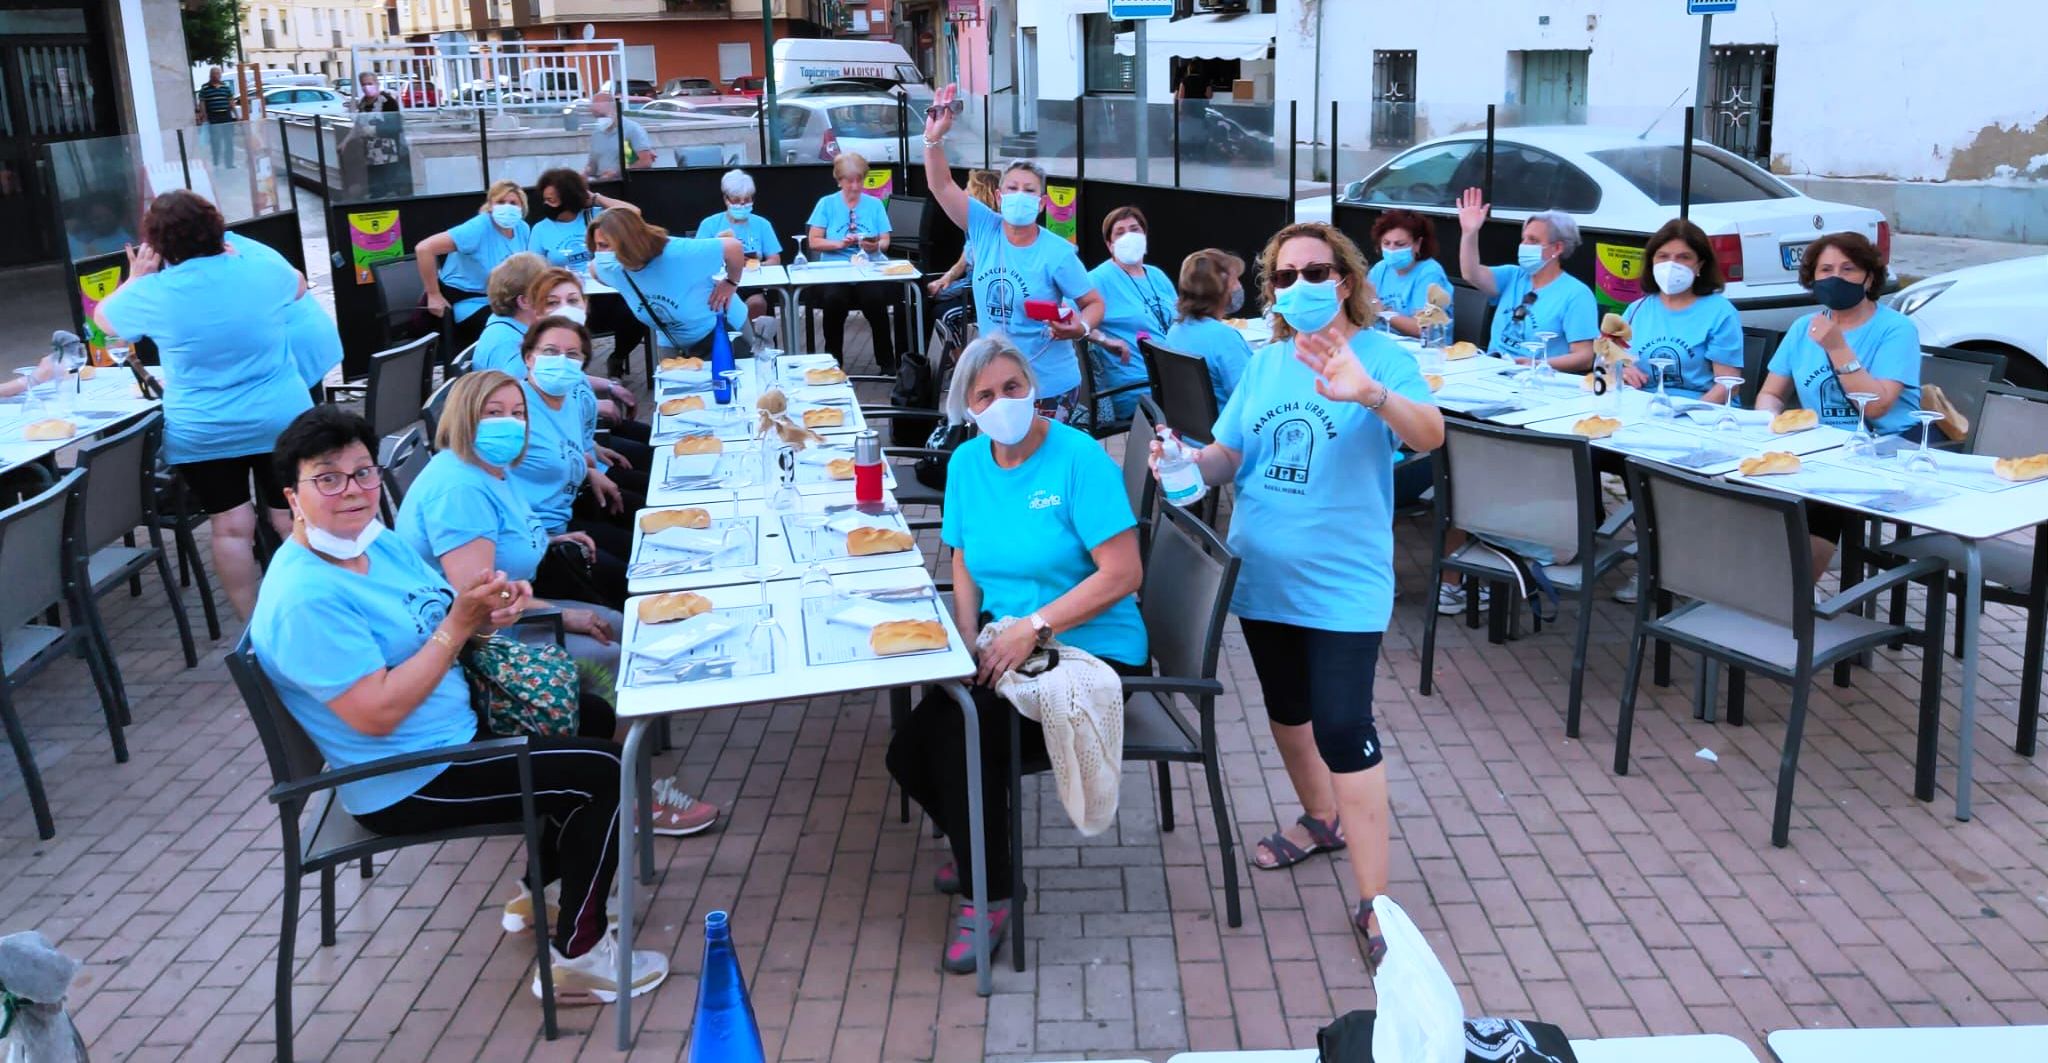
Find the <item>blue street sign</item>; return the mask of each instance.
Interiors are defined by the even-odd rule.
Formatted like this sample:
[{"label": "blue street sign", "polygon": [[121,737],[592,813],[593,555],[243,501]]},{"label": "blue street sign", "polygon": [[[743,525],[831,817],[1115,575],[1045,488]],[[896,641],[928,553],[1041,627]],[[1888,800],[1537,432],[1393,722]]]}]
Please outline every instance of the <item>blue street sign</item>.
[{"label": "blue street sign", "polygon": [[1704,15],[1731,14],[1735,12],[1737,7],[1737,0],[1687,0],[1687,14],[1692,15]]},{"label": "blue street sign", "polygon": [[1108,0],[1108,14],[1114,19],[1125,20],[1148,19],[1171,19],[1175,12],[1175,3],[1171,0]]}]

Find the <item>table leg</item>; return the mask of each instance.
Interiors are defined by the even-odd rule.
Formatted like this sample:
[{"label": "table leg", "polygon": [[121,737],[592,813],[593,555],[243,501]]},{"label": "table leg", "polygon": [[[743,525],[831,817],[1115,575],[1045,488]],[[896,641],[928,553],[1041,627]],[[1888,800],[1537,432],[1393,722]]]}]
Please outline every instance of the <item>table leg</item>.
[{"label": "table leg", "polygon": [[784,350],[790,353],[799,353],[797,341],[796,317],[797,309],[793,286],[785,285],[777,290],[784,311],[783,316]]},{"label": "table leg", "polygon": [[[1970,792],[1972,780],[1980,626],[1982,608],[1982,573],[1980,547],[1975,540],[1964,540],[1963,593],[1960,614],[1956,619],[1962,634],[1962,655],[1958,665],[1960,674],[1958,747],[1957,751],[1956,818],[1963,822],[1971,819]],[[1929,652],[1942,652],[1938,646]]]},{"label": "table leg", "polygon": [[[635,822],[639,840],[639,875],[641,883],[652,885],[655,873],[654,857],[652,850],[652,803],[651,783],[653,768],[654,741],[640,744],[638,755],[638,776],[642,791],[636,795],[635,804],[638,810]],[[622,871],[629,867],[622,863]]]},{"label": "table leg", "polygon": [[967,760],[972,894],[977,900],[972,927],[977,975],[977,993],[984,997],[992,994],[992,967],[989,954],[987,901],[988,891],[981,752],[978,712],[969,692],[963,683],[956,681],[945,684],[945,689],[960,708],[964,716],[965,754]]},{"label": "table leg", "polygon": [[[637,808],[640,786],[640,749],[645,741],[649,718],[637,717],[632,720],[620,759],[621,767],[620,806],[618,813],[620,853],[616,878],[619,898],[616,985],[630,988],[637,884],[635,876]],[[620,993],[615,1005],[617,1013],[617,1049],[624,1053],[632,1048],[631,995],[630,990]]]}]

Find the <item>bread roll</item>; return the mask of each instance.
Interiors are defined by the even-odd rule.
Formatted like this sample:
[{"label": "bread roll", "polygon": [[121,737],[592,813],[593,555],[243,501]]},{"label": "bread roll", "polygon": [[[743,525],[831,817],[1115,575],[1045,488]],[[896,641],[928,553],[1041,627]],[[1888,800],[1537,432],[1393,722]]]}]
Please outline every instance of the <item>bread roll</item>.
[{"label": "bread roll", "polygon": [[704,359],[686,356],[670,356],[662,359],[659,364],[659,370],[675,370],[694,371],[706,369],[707,364]]},{"label": "bread roll", "polygon": [[2017,482],[2028,482],[2048,477],[2048,452],[2026,457],[1996,459],[1993,472],[2001,479]]},{"label": "bread roll", "polygon": [[690,395],[663,401],[659,407],[660,414],[672,416],[689,411],[701,410],[706,408],[702,396]]},{"label": "bread roll", "polygon": [[745,260],[743,269],[749,271],[758,270],[761,265],[761,259],[757,257],[748,257]]},{"label": "bread roll", "polygon": [[712,610],[712,603],[701,595],[691,592],[670,592],[641,599],[637,605],[638,619],[643,624],[657,624],[678,621]]},{"label": "bread roll", "polygon": [[853,460],[845,457],[828,461],[826,465],[826,470],[828,478],[836,480],[849,480],[855,478],[855,468]]},{"label": "bread roll", "polygon": [[1609,437],[1621,428],[1624,423],[1618,419],[1597,415],[1592,415],[1581,419],[1572,426],[1572,432],[1589,439],[1600,439]]},{"label": "bread roll", "polygon": [[847,534],[847,556],[863,556],[907,551],[914,547],[914,540],[908,532],[891,529],[868,527],[858,527]]},{"label": "bread roll", "polygon": [[1467,359],[1476,356],[1479,352],[1479,348],[1474,344],[1468,341],[1459,341],[1446,348],[1444,353],[1447,361]]},{"label": "bread roll", "polygon": [[1777,452],[1773,451],[1745,459],[1740,463],[1739,470],[1744,476],[1755,476],[1789,474],[1799,471],[1802,465],[1801,459],[1797,455],[1787,452]]},{"label": "bread roll", "polygon": [[877,272],[883,275],[895,277],[909,276],[917,273],[917,268],[915,264],[907,261],[895,260],[881,266]]},{"label": "bread roll", "polygon": [[1432,393],[1439,391],[1443,387],[1444,379],[1442,376],[1434,374],[1424,374],[1424,380]]},{"label": "bread roll", "polygon": [[1817,412],[1809,409],[1800,408],[1785,410],[1775,416],[1770,423],[1770,430],[1775,434],[1785,434],[1815,427],[1819,422]]},{"label": "bread roll", "polygon": [[92,380],[96,375],[96,367],[92,365],[86,365],[79,368],[78,375],[81,380]]},{"label": "bread roll", "polygon": [[23,438],[28,441],[51,441],[68,439],[76,435],[76,426],[68,420],[52,418],[32,423],[23,430]]},{"label": "bread roll", "polygon": [[768,413],[783,413],[787,408],[787,396],[779,387],[771,387],[764,391],[757,399],[756,406],[758,410]]},{"label": "bread roll", "polygon": [[842,383],[848,379],[843,369],[833,366],[808,369],[804,375],[806,384],[813,385],[826,385]]},{"label": "bread roll", "polygon": [[639,525],[643,533],[650,534],[670,528],[705,529],[710,526],[711,519],[706,509],[692,508],[645,510],[639,517]]},{"label": "bread roll", "polygon": [[814,428],[843,426],[845,422],[845,413],[842,409],[831,407],[818,407],[802,411],[802,421],[805,427]]},{"label": "bread roll", "polygon": [[936,620],[899,620],[880,623],[870,630],[869,643],[872,650],[879,656],[946,649],[950,642],[944,625]]},{"label": "bread roll", "polygon": [[716,454],[722,454],[722,443],[716,436],[706,435],[694,435],[684,437],[676,441],[672,449],[674,455],[678,456]]}]

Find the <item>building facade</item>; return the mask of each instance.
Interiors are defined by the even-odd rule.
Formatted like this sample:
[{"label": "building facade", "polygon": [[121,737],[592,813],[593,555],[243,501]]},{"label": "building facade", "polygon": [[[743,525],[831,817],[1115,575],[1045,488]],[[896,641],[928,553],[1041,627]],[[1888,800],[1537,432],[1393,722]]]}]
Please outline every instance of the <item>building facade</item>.
[{"label": "building facade", "polygon": [[390,35],[389,11],[384,0],[242,0],[240,31],[243,61],[265,69],[324,75],[329,78],[349,77],[350,50],[355,46],[386,40]]}]

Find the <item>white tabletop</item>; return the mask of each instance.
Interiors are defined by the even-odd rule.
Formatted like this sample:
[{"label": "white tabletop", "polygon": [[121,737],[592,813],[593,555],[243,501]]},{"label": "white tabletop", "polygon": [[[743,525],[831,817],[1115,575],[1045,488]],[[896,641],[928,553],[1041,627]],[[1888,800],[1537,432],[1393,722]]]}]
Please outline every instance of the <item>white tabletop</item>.
[{"label": "white tabletop", "polygon": [[762,265],[745,270],[738,286],[743,289],[763,287],[781,287],[789,284],[789,273],[783,265]]},{"label": "white tabletop", "polygon": [[[809,261],[804,266],[787,271],[787,285],[798,288],[821,285],[882,281],[902,283],[919,281],[924,276],[914,265],[900,259],[885,259],[859,266],[846,261]],[[883,273],[882,268],[896,264],[908,264],[912,266],[909,272],[898,274]]]},{"label": "white tabletop", "polygon": [[[735,584],[751,579],[747,571],[758,562],[781,568],[786,576],[799,575],[814,560],[806,532],[794,522],[800,511],[776,512],[761,498],[734,501],[714,502],[699,506],[711,519],[710,534],[722,534],[725,528],[735,524],[749,532],[745,544],[715,556],[692,555],[645,545],[640,523],[636,517],[628,573],[631,595]],[[915,546],[903,552],[848,557],[844,551],[845,532],[830,526],[818,532],[818,561],[832,575],[923,566],[924,556]],[[910,532],[898,506],[886,501],[872,512],[862,512],[849,498],[806,497],[801,511],[838,522]],[[661,571],[654,566],[695,561],[701,557],[704,567],[670,571]],[[642,509],[640,517],[660,510]]]},{"label": "white tabletop", "polygon": [[1797,1029],[1774,1031],[1767,1036],[1767,1046],[1781,1063],[2037,1063],[2048,1058],[2048,1026],[2039,1026],[1834,1029]]},{"label": "white tabletop", "polygon": [[[1951,470],[1934,477],[1905,473],[1902,460],[1912,449],[1907,445],[1894,457],[1876,461],[1853,456],[1846,450],[1831,451],[1806,460],[1798,474],[1755,477],[1732,474],[1729,479],[1859,512],[1883,519],[1903,521],[1915,527],[1973,539],[1989,539],[2048,522],[2048,480],[2016,485]],[[1922,505],[1908,501],[1908,508],[1889,508],[1870,492],[1902,490]],[[1937,456],[1939,460],[1955,460],[1952,456]]]},{"label": "white tabletop", "polygon": [[[808,664],[811,634],[806,631],[800,581],[785,575],[766,583],[766,603],[782,635],[781,651],[771,673],[749,675],[739,666],[732,678],[709,678],[677,683],[655,682],[640,674],[631,649],[663,636],[657,624],[643,631],[637,616],[639,597],[627,599],[622,643],[625,649],[615,703],[621,718],[692,711],[751,703],[795,700],[867,689],[889,688],[965,679],[973,675],[975,665],[950,617],[934,598],[927,601],[931,616],[943,623],[951,641],[948,650],[820,665]],[[692,653],[719,657],[728,653],[745,665],[747,639],[764,603],[758,583],[745,583],[699,591],[713,604],[712,617],[728,610],[739,623],[732,634]],[[930,577],[920,569],[899,569],[837,576],[834,584],[845,589],[931,586]]]},{"label": "white tabletop", "polygon": [[[766,498],[771,492],[772,480],[763,481],[761,446],[753,443],[730,443],[712,466],[715,482],[694,482],[674,478],[679,471],[672,444],[656,444],[653,468],[650,472],[647,505],[655,507]],[[803,496],[841,496],[851,502],[854,486],[853,479],[832,479],[825,465],[800,457],[796,463],[795,488]],[[852,458],[851,437],[832,436],[825,448],[807,448],[807,451],[830,457]],[[894,491],[896,480],[890,463],[884,463],[884,490]]]},{"label": "white tabletop", "polygon": [[[46,402],[32,410],[26,395],[0,402],[0,472],[30,463],[83,442],[125,419],[159,407],[160,402],[141,398],[133,375],[124,367],[96,367],[93,379],[45,386],[39,392]],[[69,420],[78,428],[75,435],[66,439],[27,441],[21,435],[30,423],[45,419]]]},{"label": "white tabletop", "polygon": [[[1641,402],[1624,405],[1625,412],[1616,413],[1612,408],[1587,411],[1619,418],[1624,425],[1611,436],[1591,441],[1594,448],[1681,468],[1703,475],[1716,476],[1737,471],[1742,460],[1773,450],[1807,456],[1833,450],[1849,440],[1851,434],[1828,426],[1782,435],[1773,435],[1766,425],[1744,425],[1733,431],[1723,431],[1682,415],[1676,418],[1656,418],[1649,415]],[[1573,427],[1584,414],[1574,414],[1528,424],[1531,430],[1564,435],[1572,434]]]},{"label": "white tabletop", "polygon": [[[1719,1034],[1586,1039],[1570,1041],[1573,1054],[1581,1063],[1757,1063],[1755,1054],[1737,1038]],[[1169,1063],[1315,1063],[1320,1056],[1315,1049],[1178,1053],[1169,1058]]]}]

